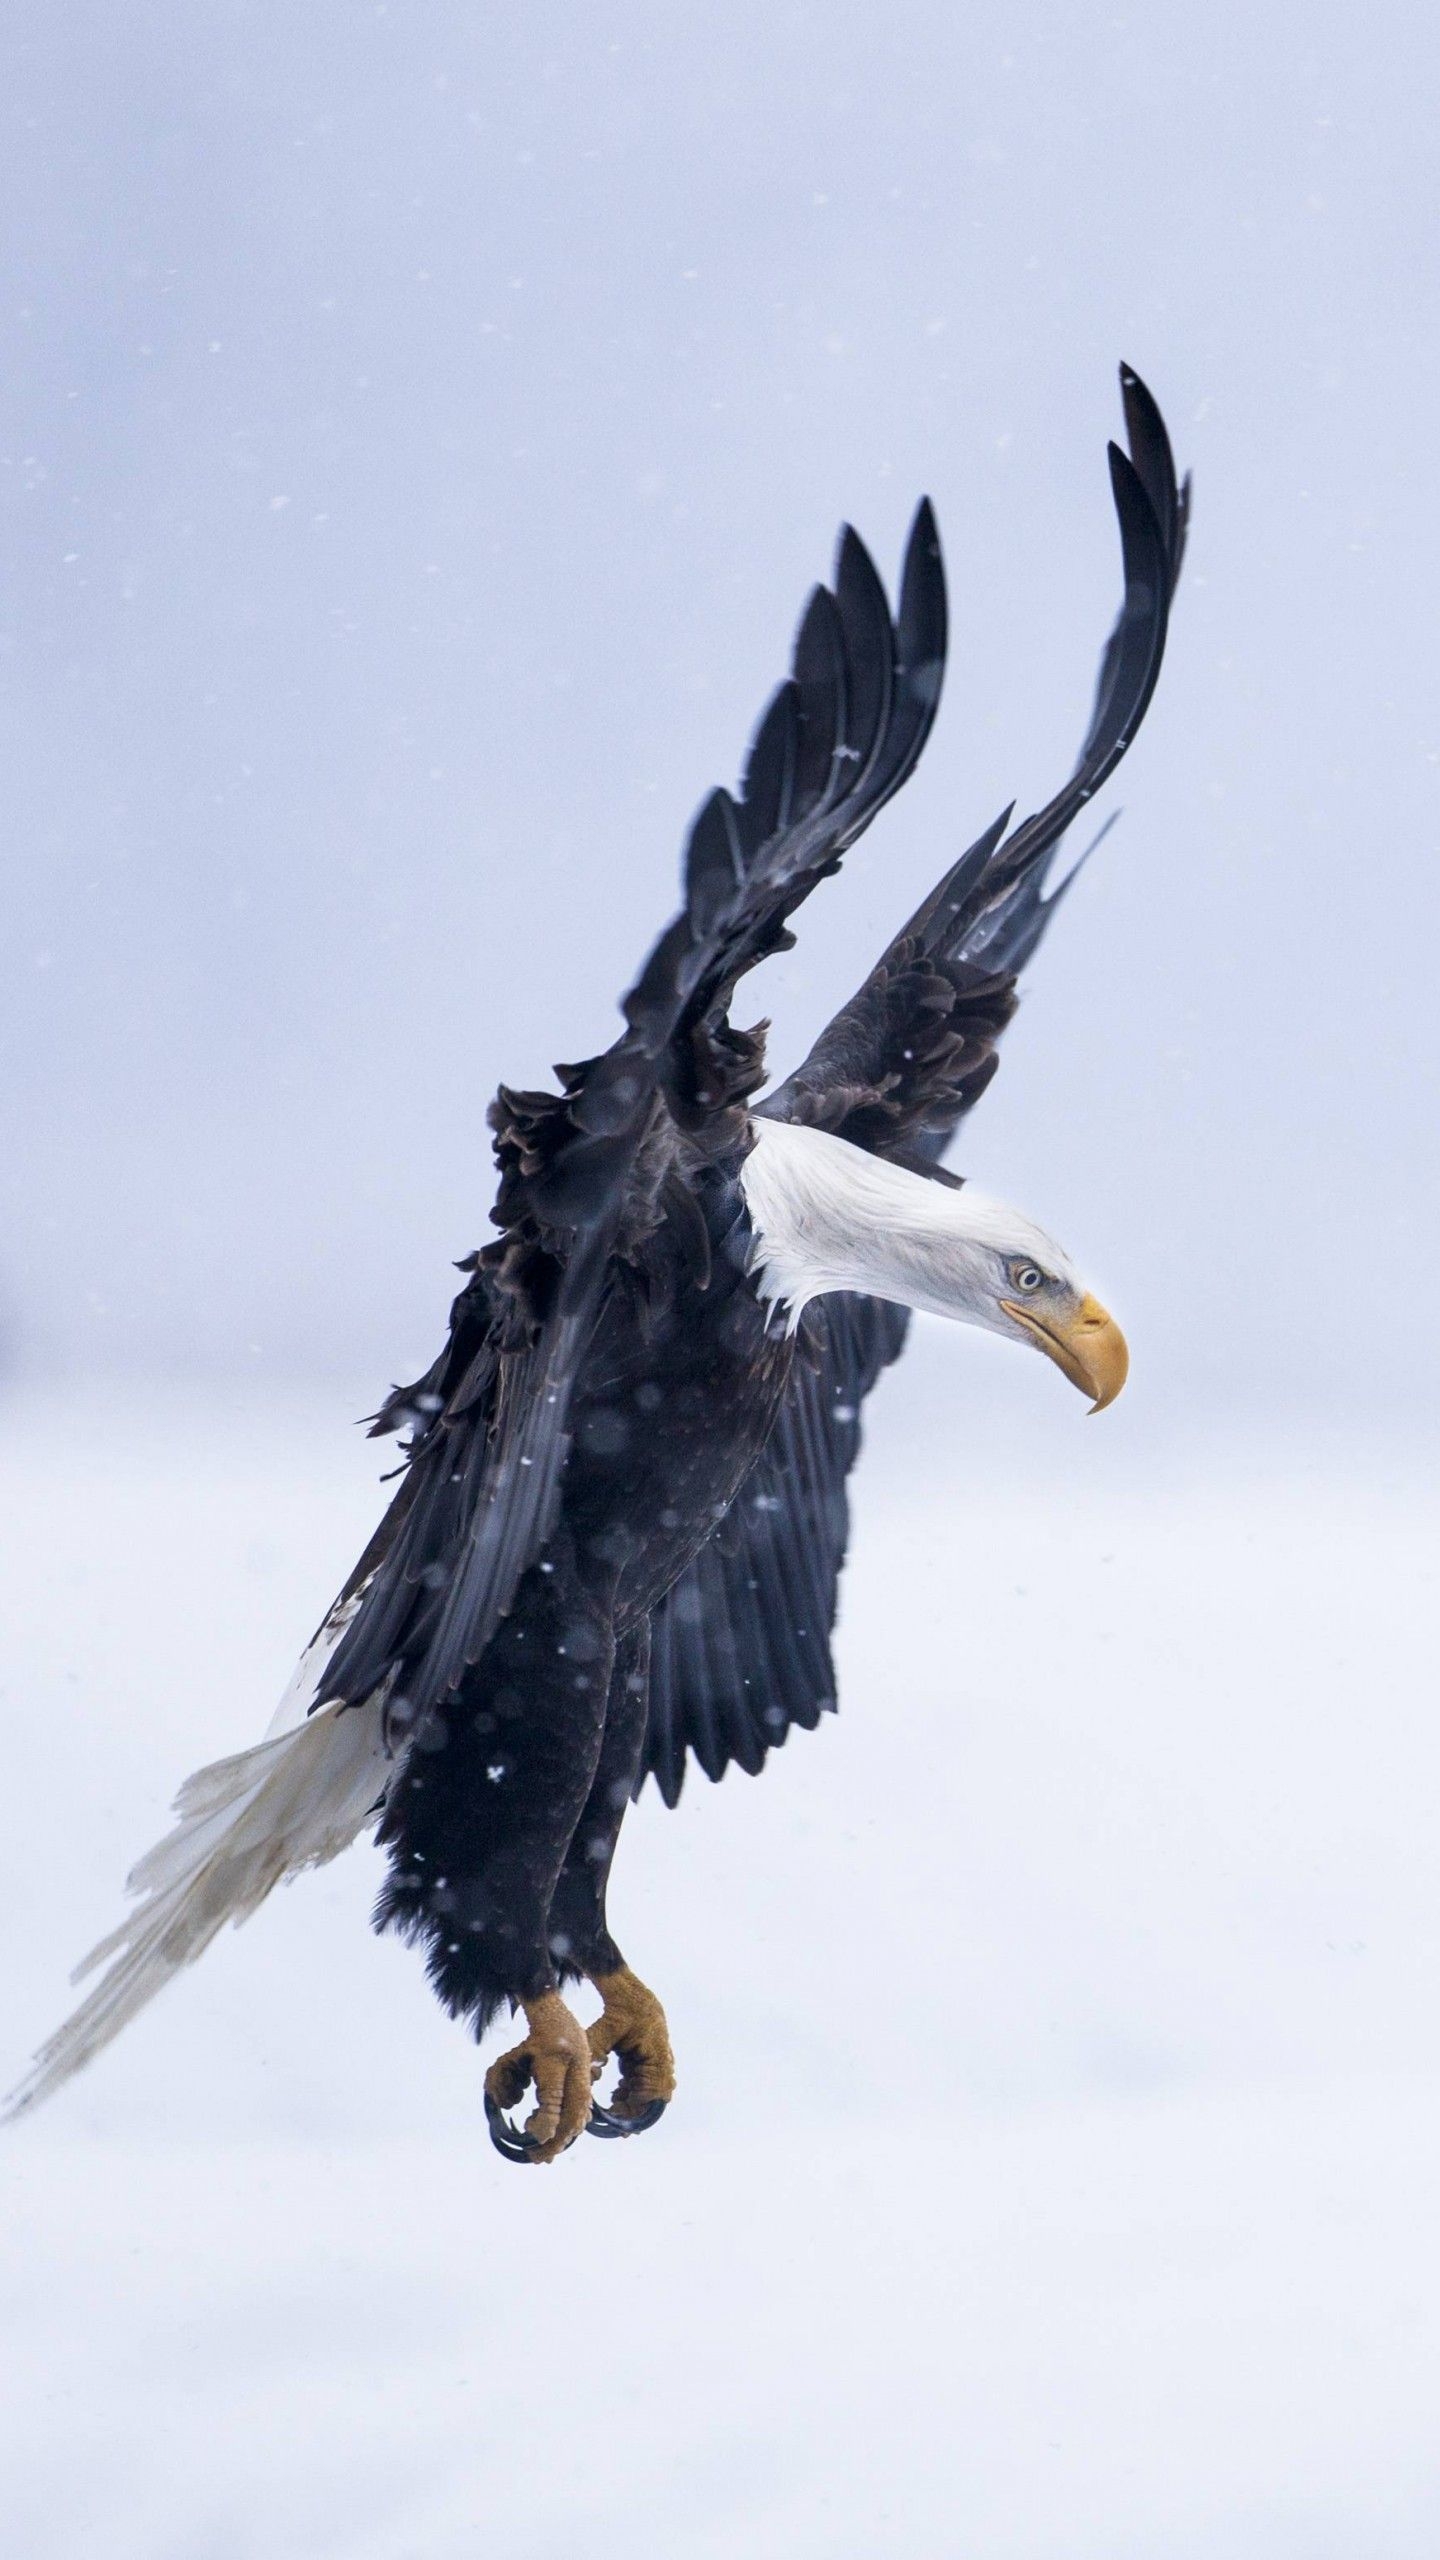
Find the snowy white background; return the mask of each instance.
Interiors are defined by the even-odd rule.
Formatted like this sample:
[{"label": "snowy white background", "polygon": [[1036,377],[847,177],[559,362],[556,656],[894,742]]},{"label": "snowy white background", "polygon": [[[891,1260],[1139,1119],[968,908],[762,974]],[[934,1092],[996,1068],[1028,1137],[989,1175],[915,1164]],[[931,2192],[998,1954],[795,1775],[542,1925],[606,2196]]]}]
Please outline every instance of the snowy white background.
[{"label": "snowy white background", "polygon": [[500,11],[82,4],[8,16],[1,229],[0,738],[8,844],[0,1017],[0,1657],[9,1805],[0,2079],[23,2064],[185,1769],[254,1735],[375,1514],[377,1461],[347,1421],[432,1352],[454,1256],[484,1231],[486,1095],[609,1036],[612,1001],[666,910],[687,812],[736,758],[842,513],[891,569],[916,491],[938,500],[956,603],[952,686],[927,764],[763,989],[786,1059],[957,845],[1011,795],[1047,792],[1077,736],[1116,574],[1101,459],[1121,352],[1153,380],[1199,483],[1197,532],[1163,687],[1121,791],[1126,814],[1049,948],[964,1162],[1060,1233],[1132,1334],[1133,1385],[1097,1423],[1042,1364],[930,1325],[874,1405],[839,1652],[845,1712],[770,1769],[633,1817],[616,1891],[623,1936],[670,2006],[683,2096],[654,2136],[520,2178],[485,2143],[474,2052],[431,2004],[412,1957],[367,1935],[371,1852],[279,1896],[46,2114],[3,2138],[5,2544],[44,2560],[560,2560],[580,2543],[764,2560],[1431,2560],[1440,2538],[1440,1886],[1435,1875],[1434,1092],[1434,28],[1402,11],[793,6]]},{"label": "snowy white background", "polygon": [[[767,1772],[632,1815],[616,1897],[623,1939],[665,1991],[683,2092],[658,2131],[626,2150],[590,2143],[542,2178],[507,2169],[485,2141],[474,2049],[439,2015],[406,1951],[365,1937],[374,1851],[279,1894],[48,2112],[5,2136],[8,2500],[14,2549],[121,2560],[456,2560],[504,2544],[539,2560],[634,2539],[687,2560],[979,2553],[1029,2560],[1429,2558],[1440,2530],[1434,2411],[1440,2354],[1440,1906],[1433,1844],[1440,1761],[1428,1667],[1440,1509],[1415,1452],[1197,1437],[1158,1459],[1117,1412],[1092,1425],[1043,1370],[998,1401],[987,1349],[927,1326],[918,1365],[970,1418],[926,1445],[922,1500],[903,1479],[923,1418],[899,1379],[876,1413],[840,1653],[846,1709]],[[297,1629],[366,1530],[374,1461],[325,1415],[212,1403],[17,1412],[4,1473],[11,1709],[25,1738],[12,1778],[12,1961],[0,1992],[3,2050],[19,2058],[56,2015],[62,1964],[113,1918],[118,1865],[159,1830],[175,1773],[244,1739],[283,1680]]]}]

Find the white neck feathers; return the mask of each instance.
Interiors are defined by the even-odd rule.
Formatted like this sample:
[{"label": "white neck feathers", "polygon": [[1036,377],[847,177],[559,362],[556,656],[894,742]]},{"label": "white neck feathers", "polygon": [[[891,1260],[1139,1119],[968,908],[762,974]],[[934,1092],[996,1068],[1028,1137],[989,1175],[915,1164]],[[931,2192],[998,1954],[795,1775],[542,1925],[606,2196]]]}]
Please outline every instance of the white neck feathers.
[{"label": "white neck feathers", "polygon": [[827,1133],[791,1123],[756,1119],[754,1147],[742,1166],[741,1181],[754,1234],[751,1273],[763,1297],[785,1306],[792,1330],[810,1297],[849,1289],[988,1327],[997,1320],[997,1257],[1032,1256],[1052,1275],[1069,1277],[1069,1262],[1055,1243],[1020,1212],[968,1185],[955,1189],[898,1167]]}]

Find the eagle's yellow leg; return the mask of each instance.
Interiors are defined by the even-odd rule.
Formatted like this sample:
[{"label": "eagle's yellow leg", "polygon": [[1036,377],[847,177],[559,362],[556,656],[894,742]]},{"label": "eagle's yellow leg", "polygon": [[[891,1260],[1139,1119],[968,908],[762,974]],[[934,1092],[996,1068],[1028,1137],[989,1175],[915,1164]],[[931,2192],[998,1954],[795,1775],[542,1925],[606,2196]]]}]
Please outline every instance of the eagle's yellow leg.
[{"label": "eagle's yellow leg", "polygon": [[597,2078],[613,2053],[619,2059],[620,2075],[610,2112],[623,2119],[638,2116],[652,2106],[666,2106],[673,2097],[676,2083],[675,2066],[664,2010],[654,1993],[623,1963],[618,1970],[590,1976],[604,2003],[600,2017],[587,2030],[593,2072]]},{"label": "eagle's yellow leg", "polygon": [[587,2125],[591,2109],[592,2054],[586,2033],[558,1992],[545,1992],[524,2003],[527,2036],[493,2063],[484,2078],[487,2098],[501,2110],[516,2106],[533,2079],[538,2102],[521,2130],[527,2158],[542,2164],[553,2160],[571,2145]]}]

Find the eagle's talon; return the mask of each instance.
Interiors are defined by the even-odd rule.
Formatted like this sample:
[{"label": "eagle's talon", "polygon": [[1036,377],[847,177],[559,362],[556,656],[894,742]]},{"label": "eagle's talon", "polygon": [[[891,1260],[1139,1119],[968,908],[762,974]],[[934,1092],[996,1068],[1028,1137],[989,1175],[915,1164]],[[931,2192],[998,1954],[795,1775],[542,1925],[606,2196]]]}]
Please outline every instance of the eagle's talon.
[{"label": "eagle's talon", "polygon": [[600,2138],[615,2139],[650,2129],[664,2112],[675,2092],[675,2068],[664,2011],[656,1996],[624,1965],[614,1973],[592,1977],[604,2000],[602,2015],[587,2029],[593,2075],[597,2080],[613,2054],[621,2068],[611,2103],[592,2102],[589,2128]]},{"label": "eagle's talon", "polygon": [[514,2162],[526,2163],[536,2161],[539,2148],[522,2129],[512,2124],[501,2107],[487,2089],[484,2100],[487,2123],[492,2143],[502,2156]]},{"label": "eagle's talon", "polygon": [[586,2130],[591,2134],[602,2139],[626,2138],[650,2130],[666,2112],[668,2100],[655,2098],[634,2115],[625,2115],[594,2102]]},{"label": "eagle's talon", "polygon": [[[504,2158],[528,2164],[545,2164],[557,2158],[576,2141],[590,2116],[591,2053],[584,2031],[557,1993],[547,1992],[524,2004],[528,2032],[522,2043],[499,2057],[485,2074],[484,2103],[491,2140]],[[517,2104],[533,2079],[537,2103],[524,2126],[511,2124],[505,2110]]]}]

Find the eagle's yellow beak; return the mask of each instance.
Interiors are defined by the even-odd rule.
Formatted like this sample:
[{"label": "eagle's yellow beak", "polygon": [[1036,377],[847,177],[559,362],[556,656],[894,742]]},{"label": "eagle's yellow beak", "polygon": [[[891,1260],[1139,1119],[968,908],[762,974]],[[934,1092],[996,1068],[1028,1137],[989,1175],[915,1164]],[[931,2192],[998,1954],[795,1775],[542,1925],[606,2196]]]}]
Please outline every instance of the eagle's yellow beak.
[{"label": "eagle's yellow beak", "polygon": [[1128,1347],[1119,1327],[1097,1299],[1087,1294],[1070,1317],[1049,1320],[1017,1301],[1001,1300],[1002,1308],[1058,1366],[1071,1382],[1093,1398],[1091,1411],[1099,1411],[1114,1401],[1126,1382],[1129,1363]]}]

